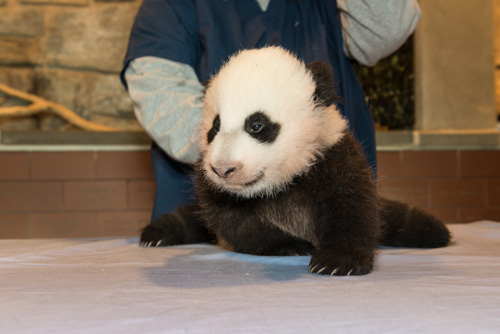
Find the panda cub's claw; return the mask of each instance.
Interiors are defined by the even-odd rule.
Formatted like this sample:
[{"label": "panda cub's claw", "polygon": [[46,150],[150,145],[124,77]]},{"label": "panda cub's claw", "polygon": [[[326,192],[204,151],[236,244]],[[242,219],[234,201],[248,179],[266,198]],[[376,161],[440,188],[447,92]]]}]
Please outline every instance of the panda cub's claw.
[{"label": "panda cub's claw", "polygon": [[143,247],[158,247],[169,246],[164,237],[164,231],[153,226],[149,225],[143,229],[143,230],[141,234],[140,241],[140,246]]},{"label": "panda cub's claw", "polygon": [[308,270],[310,273],[324,275],[339,276],[362,275],[370,273],[373,269],[373,255],[368,255],[364,257],[350,255],[342,254],[327,250],[322,250],[314,254],[311,259]]},{"label": "panda cub's claw", "polygon": [[[144,248],[151,247],[152,247],[154,242],[152,241],[148,242],[141,242],[140,245],[142,247],[146,247]],[[157,241],[154,245],[154,247],[160,247],[161,243],[162,245],[163,240],[161,240]]]}]

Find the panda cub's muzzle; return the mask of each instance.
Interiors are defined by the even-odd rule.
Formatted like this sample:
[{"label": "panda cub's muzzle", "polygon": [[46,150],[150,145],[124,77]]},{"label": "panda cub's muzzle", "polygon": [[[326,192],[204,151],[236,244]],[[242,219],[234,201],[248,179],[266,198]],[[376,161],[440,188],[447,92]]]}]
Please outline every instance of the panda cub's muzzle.
[{"label": "panda cub's muzzle", "polygon": [[238,188],[243,187],[248,187],[253,185],[260,181],[264,176],[264,171],[257,172],[257,175],[247,175],[244,171],[244,165],[239,162],[234,162],[234,163],[214,165],[211,166],[211,169],[215,175],[219,178],[219,181],[225,183],[223,184],[229,188],[236,187]]}]

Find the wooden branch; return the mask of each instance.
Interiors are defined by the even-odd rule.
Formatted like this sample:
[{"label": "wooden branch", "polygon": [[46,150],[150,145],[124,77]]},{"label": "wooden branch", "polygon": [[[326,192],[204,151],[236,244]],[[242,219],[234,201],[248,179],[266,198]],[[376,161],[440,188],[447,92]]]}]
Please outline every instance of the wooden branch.
[{"label": "wooden branch", "polygon": [[89,121],[83,118],[71,110],[57,103],[51,102],[32,94],[27,93],[14,89],[0,83],[0,90],[9,96],[17,98],[31,103],[26,106],[18,106],[0,107],[0,117],[19,117],[35,115],[44,112],[49,112],[57,115],[65,120],[69,123],[87,131],[119,131],[118,129]]}]

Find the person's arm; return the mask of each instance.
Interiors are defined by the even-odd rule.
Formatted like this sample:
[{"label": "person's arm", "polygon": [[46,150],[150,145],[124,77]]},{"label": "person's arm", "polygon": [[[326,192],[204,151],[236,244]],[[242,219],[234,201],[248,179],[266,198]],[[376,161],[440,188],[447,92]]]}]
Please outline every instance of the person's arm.
[{"label": "person's arm", "polygon": [[127,53],[125,57],[121,78],[135,105],[135,112],[138,120],[149,135],[171,157],[184,163],[194,163],[198,158],[198,135],[197,126],[202,112],[202,87],[194,70],[199,58],[201,45],[197,31],[198,24],[195,1],[143,0],[138,12],[131,31]]},{"label": "person's arm", "polygon": [[356,60],[363,65],[372,66],[376,64],[380,59],[389,55],[395,51],[402,45],[415,29],[420,16],[420,8],[416,0],[339,0],[336,2],[340,12],[344,41],[344,51],[347,56]]},{"label": "person's arm", "polygon": [[196,162],[198,158],[198,143],[199,139],[198,126],[202,111],[203,86],[201,85],[193,68],[189,65],[156,57],[140,57],[130,62],[125,71],[125,78],[129,93],[135,105],[135,113],[138,120],[145,130],[170,157],[182,162],[191,164]]}]

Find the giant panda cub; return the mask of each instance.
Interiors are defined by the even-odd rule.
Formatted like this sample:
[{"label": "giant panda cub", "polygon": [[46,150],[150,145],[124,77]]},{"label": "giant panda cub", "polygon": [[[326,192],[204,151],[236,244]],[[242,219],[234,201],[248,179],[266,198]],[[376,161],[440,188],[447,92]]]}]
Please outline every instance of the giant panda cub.
[{"label": "giant panda cub", "polygon": [[203,242],[215,242],[232,251],[258,255],[311,255],[309,272],[326,275],[362,275],[373,271],[376,250],[379,245],[428,248],[446,246],[451,238],[446,226],[431,215],[402,203],[383,198],[377,194],[376,183],[359,144],[350,132],[346,121],[337,110],[333,74],[329,67],[318,62],[306,65],[281,47],[267,47],[262,49],[246,50],[233,56],[209,82],[204,100],[204,110],[201,128],[200,160],[195,167],[195,186],[198,203],[180,208],[174,213],[165,215],[144,229],[141,236],[142,246],[163,246]]}]

